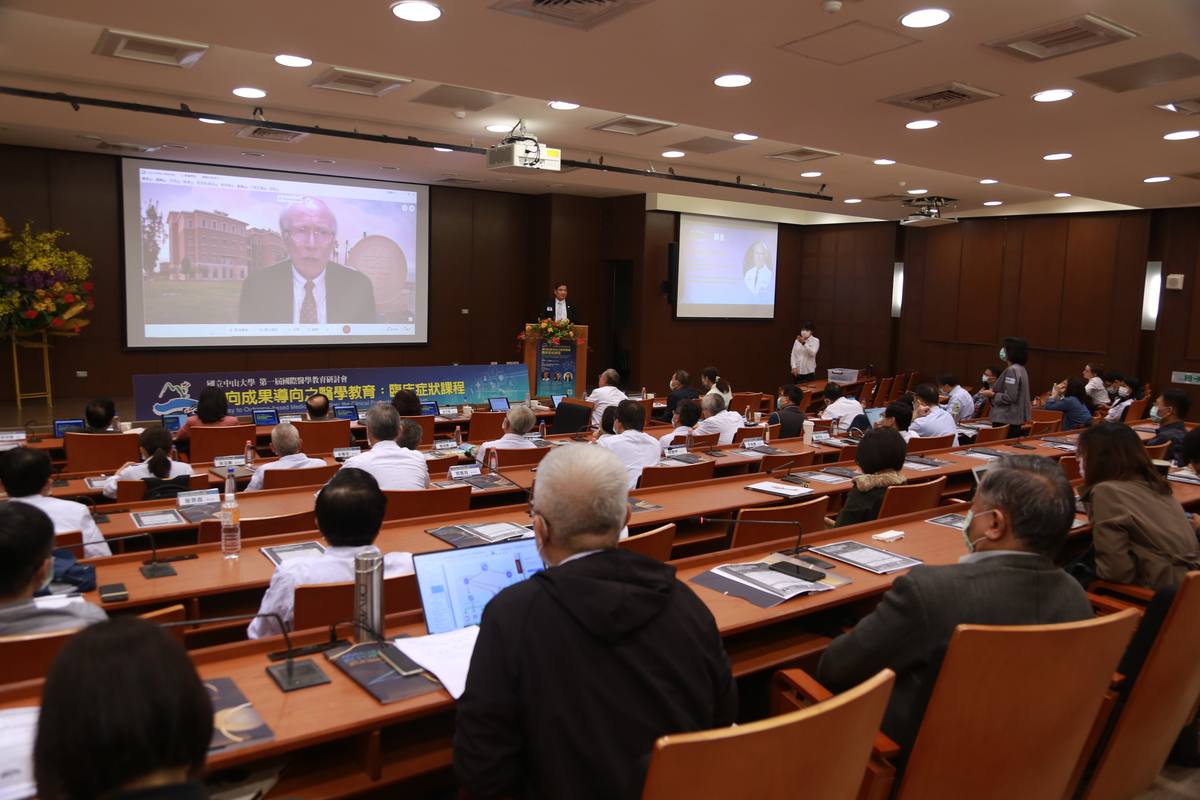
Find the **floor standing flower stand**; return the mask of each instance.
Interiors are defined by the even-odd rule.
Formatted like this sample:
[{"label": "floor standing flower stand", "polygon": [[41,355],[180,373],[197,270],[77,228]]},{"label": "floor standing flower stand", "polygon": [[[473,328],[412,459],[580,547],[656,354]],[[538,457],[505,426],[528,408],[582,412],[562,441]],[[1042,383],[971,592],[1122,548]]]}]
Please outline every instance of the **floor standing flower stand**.
[{"label": "floor standing flower stand", "polygon": [[[15,389],[17,408],[21,409],[23,400],[45,398],[48,406],[52,406],[50,359],[49,351],[53,346],[48,341],[47,331],[43,330],[34,332],[11,334]],[[40,350],[42,354],[44,381],[44,391],[31,393],[21,393],[20,367],[18,357],[18,347]]]}]

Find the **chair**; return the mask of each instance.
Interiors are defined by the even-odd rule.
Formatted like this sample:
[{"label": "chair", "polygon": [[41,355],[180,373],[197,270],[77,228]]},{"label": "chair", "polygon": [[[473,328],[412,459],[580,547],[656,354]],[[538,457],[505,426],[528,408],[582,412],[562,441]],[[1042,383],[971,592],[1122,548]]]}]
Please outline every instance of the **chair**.
[{"label": "chair", "polygon": [[859,397],[860,401],[864,408],[868,408],[873,406],[878,380],[877,378],[871,378],[864,381]]},{"label": "chair", "polygon": [[640,534],[631,536],[618,541],[618,547],[640,553],[662,562],[670,561],[676,529],[676,525],[671,523]]},{"label": "chair", "polygon": [[1081,475],[1078,458],[1074,455],[1066,455],[1059,459],[1059,464],[1062,468],[1068,480],[1072,481],[1080,479]]},{"label": "chair", "polygon": [[[170,623],[181,623],[187,620],[186,608],[181,604],[177,604],[137,615],[142,619],[149,621],[161,626]],[[186,647],[185,632],[185,626],[179,625],[174,625],[165,629],[181,644]]]},{"label": "chair", "polygon": [[[271,469],[263,473],[263,489],[272,489],[323,485],[341,468],[341,464],[336,463],[331,465],[293,469]],[[312,423],[316,424],[328,424],[326,423]]]},{"label": "chair", "polygon": [[1031,411],[1031,420],[1035,422],[1052,421],[1061,420],[1062,416],[1062,412],[1058,411],[1049,411],[1043,408],[1033,408]]},{"label": "chair", "polygon": [[[352,616],[355,582],[351,582],[298,586],[294,591],[293,631],[327,626]],[[385,615],[422,608],[415,574],[410,573],[383,578]]]},{"label": "chair", "polygon": [[[79,547],[83,545],[82,531],[78,530],[55,533],[54,548],[66,548]],[[74,551],[77,555],[81,553],[81,550]]]},{"label": "chair", "polygon": [[878,515],[879,519],[931,509],[938,506],[947,478],[943,476],[934,480],[923,483],[896,486],[892,486],[887,489]]},{"label": "chair", "polygon": [[574,433],[586,431],[590,423],[594,404],[573,398],[564,398],[555,409],[555,416],[549,431],[550,435]]},{"label": "chair", "polygon": [[[764,428],[760,425],[749,425],[751,426],[740,427],[735,433],[733,441],[735,444],[740,442],[747,438],[757,438],[763,436]],[[769,426],[769,437],[773,442],[778,436],[781,425],[777,423]]]},{"label": "chair", "polygon": [[386,490],[382,493],[389,499],[384,520],[398,520],[445,513],[464,512],[469,509],[471,489],[469,485],[415,490]]},{"label": "chair", "polygon": [[[142,500],[148,489],[147,483],[143,480],[117,480],[117,494],[115,499],[117,503],[124,503],[137,502]],[[203,490],[209,488],[211,476],[205,473],[188,476],[187,485],[187,491]]]},{"label": "chair", "polygon": [[676,800],[722,800],[739,797],[761,800],[790,800],[800,797],[840,800],[855,799],[894,681],[894,672],[885,669],[860,685],[820,704],[735,727],[660,737],[655,744],[641,800]]},{"label": "chair", "polygon": [[1164,458],[1167,450],[1170,446],[1171,442],[1165,442],[1161,444],[1152,446],[1146,445],[1145,447],[1147,454],[1151,460],[1159,460]]},{"label": "chair", "polygon": [[[240,520],[241,539],[245,540],[253,538],[317,529],[313,510],[305,510],[288,514],[266,517],[248,518],[243,516]],[[199,524],[198,543],[215,543],[221,541],[221,522],[217,520],[204,520]]]},{"label": "chair", "polygon": [[502,425],[507,416],[507,412],[476,412],[471,416],[466,438],[471,442],[480,443],[500,439],[504,432]]},{"label": "chair", "polygon": [[94,473],[111,472],[128,462],[141,462],[137,433],[90,434],[69,432],[64,434],[63,439],[68,471]]},{"label": "chair", "polygon": [[891,392],[888,398],[889,403],[898,400],[905,392],[907,387],[908,377],[906,374],[894,376]]},{"label": "chair", "polygon": [[[709,434],[693,434],[693,446],[697,447],[710,445],[714,447],[718,444],[720,433],[713,433]],[[686,443],[687,439],[687,434],[677,434],[671,442],[672,445],[682,445]]]},{"label": "chair", "polygon": [[890,400],[890,394],[895,377],[888,377],[880,380],[880,382],[874,398],[874,407],[886,407]]},{"label": "chair", "polygon": [[212,462],[218,457],[224,456],[243,455],[246,441],[257,442],[256,425],[238,425],[236,426],[206,426],[192,429],[190,435],[189,461],[194,464]]},{"label": "chair", "polygon": [[813,464],[817,453],[813,451],[801,453],[773,454],[764,455],[758,466],[758,472],[764,474],[790,463],[790,468],[798,471]]},{"label": "chair", "polygon": [[709,479],[714,476],[716,461],[706,460],[695,464],[688,464],[680,466],[647,466],[643,468],[638,488],[643,489],[684,483]]},{"label": "chair", "polygon": [[907,448],[907,453],[913,454],[946,448],[953,446],[957,434],[947,434],[942,436],[930,437],[914,437],[909,440]]},{"label": "chair", "polygon": [[1137,421],[1145,418],[1147,408],[1150,403],[1153,396],[1149,394],[1147,389],[1147,395],[1141,399],[1132,401],[1127,408],[1122,418],[1122,421]]},{"label": "chair", "polygon": [[497,454],[497,467],[502,470],[506,468],[536,466],[550,452],[555,448],[551,447],[515,448],[505,448],[497,447],[493,448]]},{"label": "chair", "polygon": [[[734,548],[782,539],[794,536],[799,539],[803,532],[814,534],[824,530],[824,520],[830,500],[829,494],[796,504],[763,508],[742,508],[737,513],[737,521],[732,524],[729,547]],[[781,525],[748,524],[752,521],[771,521],[796,522],[800,524],[799,529]]]},{"label": "chair", "polygon": [[[333,420],[323,421],[301,421],[293,422],[301,440],[303,452],[309,455],[331,453],[336,448],[351,446],[351,420]],[[432,441],[432,424],[427,431]]]},{"label": "chair", "polygon": [[[66,630],[32,634],[22,634],[6,636],[0,636],[0,685],[35,679],[44,677],[58,653],[66,642],[79,628]],[[86,437],[91,434],[78,434]]]},{"label": "chair", "polygon": [[1041,421],[1035,420],[1031,422],[1029,433],[1030,436],[1035,436],[1043,434],[1058,432],[1061,430],[1062,421],[1061,416],[1055,420],[1043,420]]},{"label": "chair", "polygon": [[1010,426],[1005,424],[979,429],[975,439],[975,445],[981,445],[999,441],[1010,438]]},{"label": "chair", "polygon": [[748,406],[750,413],[761,410],[762,395],[758,392],[742,392],[733,394],[728,409],[742,414]]},{"label": "chair", "polygon": [[642,405],[645,411],[645,425],[648,426],[654,421],[654,398],[641,398],[633,400],[641,405]]},{"label": "chair", "polygon": [[838,463],[852,463],[856,462],[857,445],[847,445],[842,447],[836,461]]},{"label": "chair", "polygon": [[[419,445],[428,446],[432,446],[434,441],[435,421],[435,415],[418,415],[416,416],[403,416],[399,419],[410,419],[418,423],[422,429],[422,438]],[[474,425],[475,415],[472,415],[472,425]],[[494,413],[492,412],[482,412],[485,413]]]}]

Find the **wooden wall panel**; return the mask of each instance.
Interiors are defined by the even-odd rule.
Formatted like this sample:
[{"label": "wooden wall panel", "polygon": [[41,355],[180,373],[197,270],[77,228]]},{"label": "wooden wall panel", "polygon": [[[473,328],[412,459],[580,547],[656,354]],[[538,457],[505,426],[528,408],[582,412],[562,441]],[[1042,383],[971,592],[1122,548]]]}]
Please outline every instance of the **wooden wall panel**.
[{"label": "wooden wall panel", "polygon": [[1058,348],[1060,312],[1063,299],[1064,265],[1069,225],[1068,217],[1033,218],[1026,222],[1026,231],[1021,264],[1021,278],[1016,328],[1032,348]]},{"label": "wooden wall panel", "polygon": [[991,346],[999,338],[1000,302],[1003,283],[1005,228],[977,220],[964,220],[960,225],[962,233],[962,266],[959,279],[959,293],[952,305],[957,311],[956,339],[960,342]]},{"label": "wooden wall panel", "polygon": [[963,260],[962,243],[962,228],[957,224],[928,229],[926,238],[927,244],[924,266],[924,279],[919,288],[922,294],[922,305],[928,311],[921,317],[921,335],[924,340],[952,342],[956,340],[959,311],[959,275]]},{"label": "wooden wall panel", "polygon": [[1191,420],[1200,419],[1200,388],[1170,384],[1171,371],[1200,372],[1200,294],[1196,284],[1200,277],[1200,208],[1182,208],[1156,211],[1148,260],[1163,261],[1163,274],[1183,274],[1185,287],[1181,290],[1162,290],[1156,335],[1155,362],[1144,376],[1158,390],[1170,387],[1186,389],[1193,401]]},{"label": "wooden wall panel", "polygon": [[1060,310],[1061,325],[1058,344],[1060,349],[1102,353],[1109,350],[1108,340],[1111,330],[1107,325],[1096,325],[1096,320],[1108,320],[1112,309],[1120,217],[1106,215],[1073,218],[1069,220],[1069,234],[1064,269],[1064,283],[1066,294]]}]

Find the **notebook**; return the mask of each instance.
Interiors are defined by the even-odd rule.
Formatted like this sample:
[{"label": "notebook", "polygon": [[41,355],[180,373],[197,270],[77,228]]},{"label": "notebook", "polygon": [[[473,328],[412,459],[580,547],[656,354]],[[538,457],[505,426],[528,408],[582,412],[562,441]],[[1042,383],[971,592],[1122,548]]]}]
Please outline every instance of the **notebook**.
[{"label": "notebook", "polygon": [[538,553],[535,539],[528,539],[453,550],[414,554],[413,559],[424,616],[430,634],[444,633],[479,624],[485,606],[495,595],[508,586],[526,579],[545,568]]}]

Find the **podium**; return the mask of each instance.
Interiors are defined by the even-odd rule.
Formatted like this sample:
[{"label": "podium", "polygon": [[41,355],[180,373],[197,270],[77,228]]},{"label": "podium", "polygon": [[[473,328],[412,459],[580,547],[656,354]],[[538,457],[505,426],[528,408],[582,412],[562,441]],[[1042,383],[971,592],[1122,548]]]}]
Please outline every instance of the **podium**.
[{"label": "podium", "polygon": [[[575,340],[562,340],[558,346],[546,340],[535,338],[538,323],[530,323],[525,325],[524,359],[528,372],[531,395],[541,397],[560,394],[578,398],[582,396],[586,388],[588,336],[588,325],[574,325],[576,336]],[[549,373],[549,381],[541,380],[544,373]],[[566,380],[567,374],[572,379]]]}]

